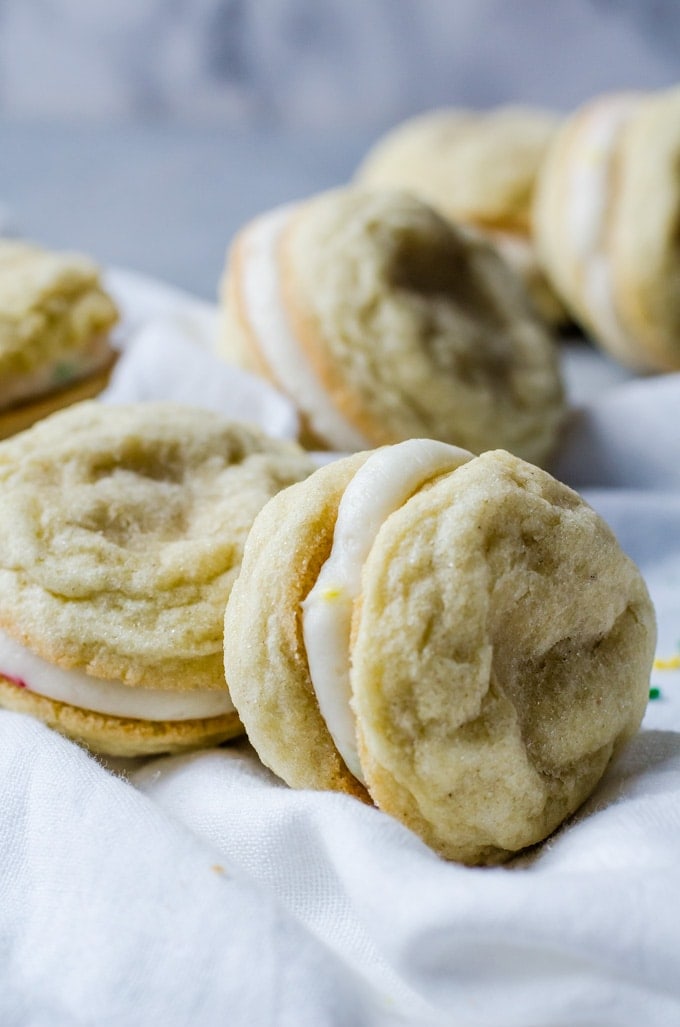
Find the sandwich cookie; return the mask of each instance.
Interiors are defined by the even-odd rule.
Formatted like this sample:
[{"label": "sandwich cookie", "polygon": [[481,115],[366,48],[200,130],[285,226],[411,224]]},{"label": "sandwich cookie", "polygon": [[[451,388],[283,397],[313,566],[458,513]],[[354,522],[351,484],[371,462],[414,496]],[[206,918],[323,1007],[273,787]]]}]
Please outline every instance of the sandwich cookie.
[{"label": "sandwich cookie", "polygon": [[98,394],[107,384],[117,354],[109,339],[110,331],[118,319],[117,308],[101,286],[98,269],[87,257],[66,253],[55,253],[21,241],[2,239],[0,243],[0,439],[14,434],[55,410]]},{"label": "sandwich cookie", "polygon": [[229,694],[223,672],[223,621],[227,597],[239,567],[246,535],[257,512],[274,493],[312,472],[310,460],[296,444],[271,440],[255,429],[230,422],[209,411],[167,403],[149,403],[117,407],[88,402],[58,413],[0,445],[0,706],[33,715],[96,752],[125,757],[211,745],[243,732]]},{"label": "sandwich cookie", "polygon": [[537,463],[545,459],[554,446],[565,407],[555,344],[528,303],[521,284],[486,243],[470,238],[417,198],[406,193],[347,189],[327,193],[297,205],[276,209],[245,227],[233,245],[223,283],[224,318],[220,349],[226,358],[264,376],[290,396],[302,414],[305,445],[351,452],[423,435],[463,446],[477,453],[499,445]]},{"label": "sandwich cookie", "polygon": [[612,757],[638,728],[645,709],[655,640],[654,613],[644,582],[602,519],[573,492],[546,473],[501,450],[477,456],[433,440],[412,440],[337,461],[272,499],[255,519],[225,617],[225,666],[232,697],[250,739],[264,763],[293,787],[340,790],[369,801],[406,824],[443,856],[470,864],[496,863],[545,838],[590,795]]},{"label": "sandwich cookie", "polygon": [[536,189],[534,217],[536,238],[543,263],[565,303],[601,347],[623,363],[637,370],[680,370],[680,294],[677,285],[680,263],[677,228],[680,217],[680,190],[677,171],[680,154],[680,88],[652,94],[624,93],[600,96],[576,111],[565,123],[550,148]]},{"label": "sandwich cookie", "polygon": [[430,111],[407,120],[389,131],[374,144],[362,162],[355,176],[358,183],[368,187],[407,190],[422,198],[454,223],[469,226],[487,238],[520,275],[539,313],[552,325],[562,324],[567,318],[566,312],[539,265],[532,239],[531,210],[536,177],[545,154],[559,124],[558,117],[546,111],[527,107],[504,106],[483,111],[448,108]]}]

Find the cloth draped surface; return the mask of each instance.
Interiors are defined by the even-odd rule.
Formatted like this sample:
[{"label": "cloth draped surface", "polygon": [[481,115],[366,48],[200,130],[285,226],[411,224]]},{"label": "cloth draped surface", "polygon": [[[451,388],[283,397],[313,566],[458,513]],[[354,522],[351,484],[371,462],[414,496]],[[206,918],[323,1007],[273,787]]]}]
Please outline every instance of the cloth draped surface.
[{"label": "cloth draped surface", "polygon": [[[346,796],[290,790],[262,767],[246,741],[190,755],[105,764],[30,718],[0,710],[0,1022],[4,1027],[133,1024],[314,1027],[404,1024],[464,1027],[664,1027],[680,1021],[680,673],[672,668],[680,646],[680,375],[633,379],[579,342],[565,349],[565,367],[575,406],[554,469],[603,515],[645,576],[657,609],[660,663],[643,728],[609,770],[587,804],[545,844],[500,868],[469,868],[442,861],[399,822]],[[217,361],[209,349],[216,322],[214,309],[148,280],[113,270],[109,280],[124,309],[122,358],[104,402],[166,397],[197,402],[254,420],[281,436],[295,435],[295,413],[281,396]]]}]

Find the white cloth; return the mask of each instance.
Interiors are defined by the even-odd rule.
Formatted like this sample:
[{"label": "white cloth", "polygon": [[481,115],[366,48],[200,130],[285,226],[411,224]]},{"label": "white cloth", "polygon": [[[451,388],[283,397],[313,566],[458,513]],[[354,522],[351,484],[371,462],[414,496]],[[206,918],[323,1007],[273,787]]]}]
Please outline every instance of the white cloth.
[{"label": "white cloth", "polygon": [[299,431],[298,418],[293,403],[259,378],[217,359],[213,352],[219,327],[217,312],[208,304],[186,297],[175,289],[142,280],[141,284],[125,272],[110,273],[107,284],[124,309],[130,310],[118,333],[123,354],[102,397],[106,402],[115,403],[168,399],[181,403],[195,403],[234,419],[253,423],[277,438],[295,439]]},{"label": "white cloth", "polygon": [[[443,862],[400,823],[343,795],[290,791],[263,769],[245,742],[187,756],[149,760],[108,768],[30,718],[0,711],[0,1025],[58,1027],[74,1024],[283,1027],[434,1025],[501,1027],[664,1027],[680,1022],[680,671],[658,670],[652,678],[662,695],[650,704],[644,726],[576,818],[536,851],[503,868],[473,869]],[[585,495],[611,524],[647,577],[659,617],[659,655],[671,658],[680,646],[680,484],[677,477],[678,431],[668,411],[680,401],[680,377],[611,385],[573,421],[560,456],[572,476],[591,486]],[[145,346],[158,346],[157,308],[134,302],[122,276],[114,284],[131,309],[123,330],[136,336],[121,360],[113,399],[135,394]],[[195,326],[199,309],[169,293],[161,315],[181,334],[180,308]],[[167,344],[181,355],[192,340],[207,360],[212,320],[207,317],[208,339],[197,343],[192,331]],[[618,459],[615,480],[595,489],[607,465],[607,445]],[[635,423],[647,426],[634,454],[618,440],[636,441]]]}]

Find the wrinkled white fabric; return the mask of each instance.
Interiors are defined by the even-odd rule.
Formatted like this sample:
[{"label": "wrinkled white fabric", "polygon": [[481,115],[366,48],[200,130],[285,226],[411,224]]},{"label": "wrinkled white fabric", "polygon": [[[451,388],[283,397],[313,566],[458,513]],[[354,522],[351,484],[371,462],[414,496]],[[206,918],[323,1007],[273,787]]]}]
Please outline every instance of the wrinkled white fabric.
[{"label": "wrinkled white fabric", "polygon": [[295,439],[299,431],[298,417],[292,402],[262,380],[215,356],[214,351],[219,328],[217,311],[200,300],[189,299],[177,289],[118,271],[108,274],[107,284],[124,312],[124,320],[117,333],[123,354],[114,370],[110,383],[101,398],[110,403],[134,402],[166,399],[182,403],[195,403],[234,419],[250,422],[266,430],[275,437]]},{"label": "wrinkled white fabric", "polygon": [[[268,774],[245,741],[197,754],[106,766],[28,717],[0,712],[0,1025],[50,1027],[75,1024],[252,1025],[413,1025],[471,1027],[669,1027],[680,1019],[680,670],[657,669],[651,682],[661,693],[649,706],[643,729],[608,772],[588,804],[548,842],[503,868],[473,869],[443,862],[402,825],[346,796],[290,790]],[[557,458],[565,473],[612,525],[625,549],[642,567],[658,611],[660,656],[671,663],[680,650],[680,484],[677,477],[678,431],[669,415],[680,402],[680,375],[619,384],[613,375],[575,418]],[[121,391],[134,388],[136,332],[148,331],[144,314],[136,307],[123,328],[136,327],[118,372]],[[587,381],[577,382],[582,398],[593,393]]]},{"label": "wrinkled white fabric", "polygon": [[673,491],[680,489],[680,430],[678,418],[678,398],[680,394],[680,372],[631,380],[615,388],[601,393],[597,401],[592,401],[575,410],[570,417],[553,468],[555,474],[578,488],[604,486],[631,489]]}]

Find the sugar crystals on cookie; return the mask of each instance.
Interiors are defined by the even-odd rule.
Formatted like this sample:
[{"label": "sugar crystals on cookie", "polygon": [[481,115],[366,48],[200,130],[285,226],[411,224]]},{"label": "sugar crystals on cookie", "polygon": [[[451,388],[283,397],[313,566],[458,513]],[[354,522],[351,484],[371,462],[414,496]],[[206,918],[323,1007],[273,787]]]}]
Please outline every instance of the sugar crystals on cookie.
[{"label": "sugar crystals on cookie", "polygon": [[[416,439],[335,462],[272,499],[256,517],[226,613],[225,665],[232,696],[251,741],[266,764],[292,786],[345,791],[375,803],[413,829],[443,856],[472,864],[498,862],[545,838],[590,795],[612,757],[639,727],[646,705],[655,638],[654,611],[642,578],[601,518],[575,493],[543,471],[501,450],[474,455],[432,440]],[[237,643],[247,633],[248,647]]]},{"label": "sugar crystals on cookie", "polygon": [[209,411],[168,403],[149,403],[115,407],[89,401],[58,413],[0,445],[0,706],[34,715],[97,752],[129,756],[186,749],[216,743],[243,731],[229,695],[223,672],[223,618],[227,597],[239,567],[246,535],[257,512],[278,490],[305,477],[314,467],[296,444],[271,440],[258,430],[228,421]]}]

